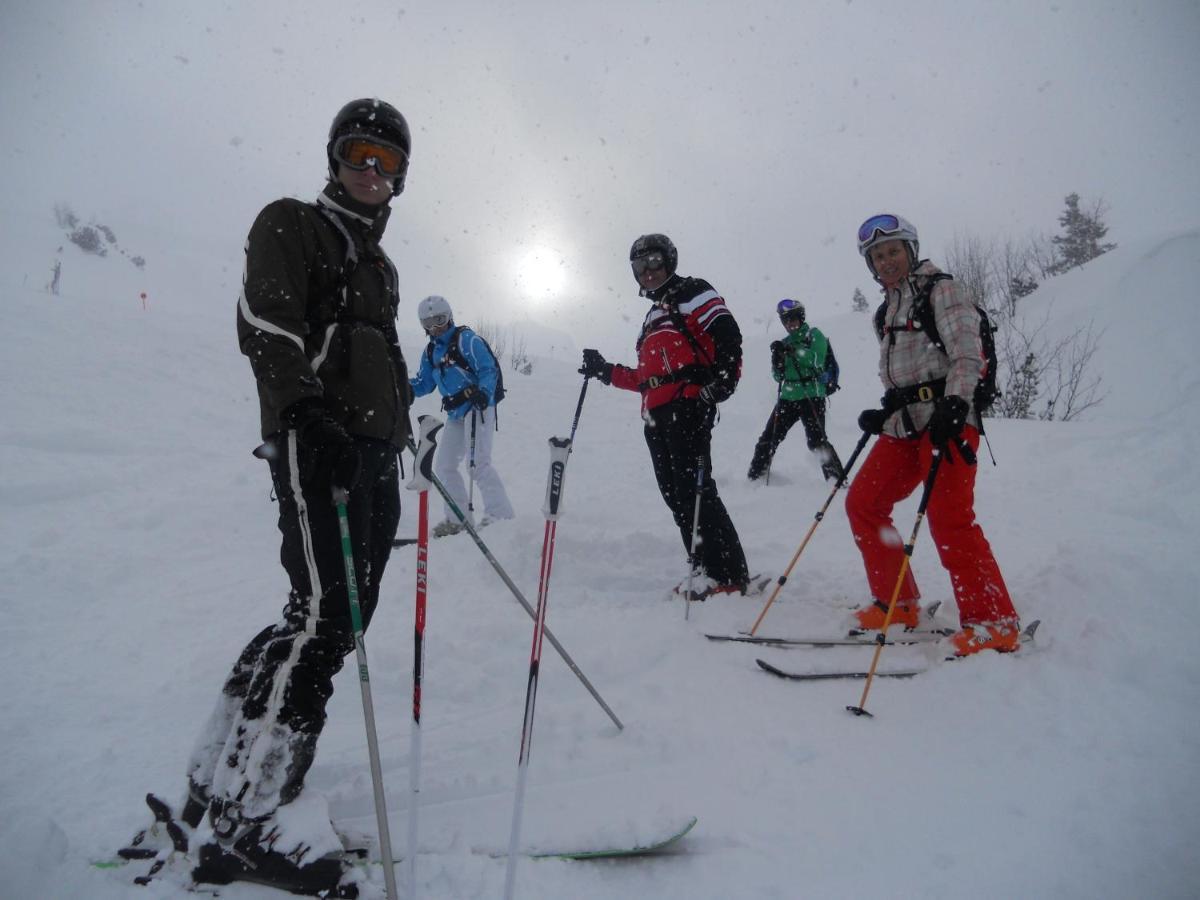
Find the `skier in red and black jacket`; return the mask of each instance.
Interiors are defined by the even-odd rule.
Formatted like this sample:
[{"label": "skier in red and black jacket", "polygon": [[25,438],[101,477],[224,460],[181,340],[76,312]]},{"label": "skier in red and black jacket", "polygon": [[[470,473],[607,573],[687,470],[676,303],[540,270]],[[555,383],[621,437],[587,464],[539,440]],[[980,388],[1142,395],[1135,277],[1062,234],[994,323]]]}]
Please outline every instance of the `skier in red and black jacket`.
[{"label": "skier in red and black jacket", "polygon": [[688,549],[691,545],[698,463],[704,465],[696,552],[692,563],[696,568],[691,599],[705,599],[714,593],[745,593],[749,576],[745,556],[736,530],[721,499],[712,475],[710,447],[717,405],[732,396],[741,374],[742,337],[735,319],[716,290],[704,279],[677,275],[678,251],[671,240],[663,234],[641,235],[632,245],[629,259],[641,293],[654,304],[646,316],[637,342],[637,368],[607,362],[596,349],[584,349],[581,373],[610,385],[641,393],[645,436],[659,488]]}]

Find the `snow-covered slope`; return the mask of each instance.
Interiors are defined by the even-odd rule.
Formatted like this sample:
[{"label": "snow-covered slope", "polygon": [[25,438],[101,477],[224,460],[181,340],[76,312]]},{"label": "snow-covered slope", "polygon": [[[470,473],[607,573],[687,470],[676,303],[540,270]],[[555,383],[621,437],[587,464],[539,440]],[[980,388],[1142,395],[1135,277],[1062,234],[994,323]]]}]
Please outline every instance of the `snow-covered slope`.
[{"label": "snow-covered slope", "polygon": [[[523,861],[517,884],[522,897],[1192,897],[1200,880],[1193,843],[1200,832],[1200,730],[1195,714],[1200,672],[1192,640],[1200,495],[1191,460],[1198,442],[1195,284],[1200,276],[1200,231],[1134,241],[1034,294],[1063,329],[1092,317],[1105,331],[1099,358],[1110,398],[1083,423],[996,422],[988,428],[999,465],[980,464],[977,508],[1024,619],[1042,618],[1038,652],[945,665],[913,681],[875,683],[869,721],[845,713],[860,684],[784,684],[757,670],[755,655],[800,668],[864,665],[868,650],[759,650],[707,642],[702,633],[748,627],[762,599],[725,599],[684,611],[664,595],[684,572],[683,553],[649,471],[634,396],[591,384],[569,467],[547,623],[627,726],[618,732],[547,645],[531,766],[526,845],[649,836],[684,815],[701,817],[679,854],[625,865]],[[130,232],[130,246],[145,247],[154,281],[143,309],[141,273],[120,259],[73,256],[59,297],[28,279],[0,276],[8,313],[2,363],[0,575],[6,624],[0,703],[0,897],[171,897],[170,886],[130,887],[127,874],[89,868],[145,822],[144,792],[178,798],[189,746],[241,644],[277,614],[285,595],[266,469],[248,453],[258,440],[253,383],[233,339],[237,251],[179,260],[163,240]],[[465,535],[432,545],[425,681],[420,896],[444,898],[497,897],[505,862],[480,853],[506,846],[532,624]],[[828,493],[798,434],[782,446],[769,487],[744,481],[751,448],[773,402],[766,345],[776,334],[748,326],[746,375],[715,430],[715,472],[754,569],[777,573],[789,559]],[[482,534],[527,598],[535,597],[548,436],[568,432],[581,379],[564,359],[537,358],[532,376],[510,374],[495,455],[519,514]],[[396,551],[368,645],[394,835],[402,835],[407,806],[413,550]],[[762,630],[834,634],[866,585],[839,501],[830,509]],[[340,675],[309,787],[327,798],[335,817],[372,827],[371,794],[358,693],[350,670]],[[833,398],[829,431],[844,456],[856,440],[856,413],[879,396],[868,317],[850,313],[817,323],[834,338],[846,388]],[[7,234],[3,273],[29,271],[33,253],[52,258],[53,225]],[[926,600],[949,600],[949,586],[924,532],[913,560]],[[883,665],[925,661],[920,649],[888,649]],[[266,899],[273,891],[237,885],[222,896]],[[415,498],[407,497],[402,533],[415,532]],[[912,501],[896,514],[905,532],[916,509]],[[731,297],[735,313],[749,322],[757,313]]]}]

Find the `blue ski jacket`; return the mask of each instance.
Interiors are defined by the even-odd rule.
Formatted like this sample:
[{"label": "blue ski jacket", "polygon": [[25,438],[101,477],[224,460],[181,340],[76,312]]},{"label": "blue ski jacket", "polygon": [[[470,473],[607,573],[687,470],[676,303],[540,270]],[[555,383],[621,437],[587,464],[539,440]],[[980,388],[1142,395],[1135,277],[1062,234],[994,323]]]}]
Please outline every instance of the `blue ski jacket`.
[{"label": "blue ski jacket", "polygon": [[[476,385],[486,392],[491,406],[495,406],[495,392],[499,373],[497,361],[482,339],[468,327],[457,329],[450,327],[445,333],[431,340],[421,355],[421,364],[417,376],[409,380],[415,397],[428,395],[436,388],[443,397],[453,396],[469,385]],[[449,420],[463,419],[472,409],[470,402],[464,402],[447,411]],[[464,360],[473,372],[447,358],[452,338],[457,342],[458,355]]]}]

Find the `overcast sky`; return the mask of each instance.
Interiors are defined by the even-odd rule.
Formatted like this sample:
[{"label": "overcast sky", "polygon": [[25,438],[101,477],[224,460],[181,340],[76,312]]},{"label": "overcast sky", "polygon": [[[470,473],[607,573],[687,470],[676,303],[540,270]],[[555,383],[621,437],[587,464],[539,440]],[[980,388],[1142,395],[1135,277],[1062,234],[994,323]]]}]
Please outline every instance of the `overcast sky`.
[{"label": "overcast sky", "polygon": [[957,232],[1002,238],[1054,232],[1067,192],[1109,203],[1110,240],[1159,234],[1200,224],[1200,6],[1195,2],[797,2],[399,2],[136,2],[132,0],[4,0],[0,6],[0,119],[3,129],[5,215],[50,217],[57,202],[136,235],[171,235],[147,250],[146,279],[155,278],[155,256],[180,251],[180,238],[229,265],[189,291],[158,283],[154,290],[231,312],[245,235],[257,210],[279,195],[314,197],[324,181],[324,142],[331,117],[345,100],[374,94],[400,107],[414,130],[412,168],[385,241],[400,267],[407,300],[442,292],[465,320],[535,318],[614,352],[629,349],[643,308],[627,265],[628,244],[641,232],[666,231],[680,247],[680,271],[712,280],[748,328],[786,295],[805,301],[816,317],[847,309],[854,287],[874,288],[855,250],[853,230],[870,213],[892,209],[914,220],[934,261]]}]

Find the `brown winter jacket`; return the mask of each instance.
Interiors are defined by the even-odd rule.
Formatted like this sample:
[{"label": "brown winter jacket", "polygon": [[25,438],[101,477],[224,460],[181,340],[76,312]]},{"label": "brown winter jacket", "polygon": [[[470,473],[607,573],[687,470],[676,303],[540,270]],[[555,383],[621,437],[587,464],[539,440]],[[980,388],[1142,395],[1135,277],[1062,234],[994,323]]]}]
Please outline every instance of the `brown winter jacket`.
[{"label": "brown winter jacket", "polygon": [[294,199],[281,199],[266,206],[255,220],[247,239],[244,284],[237,311],[237,332],[241,351],[248,357],[258,385],[263,438],[284,430],[279,414],[302,397],[321,397],[332,415],[353,435],[387,440],[403,448],[409,435],[409,395],[407,367],[394,329],[398,306],[396,269],[379,244],[390,212],[389,206],[367,207],[352,200],[338,184],[328,184],[315,205]]}]

